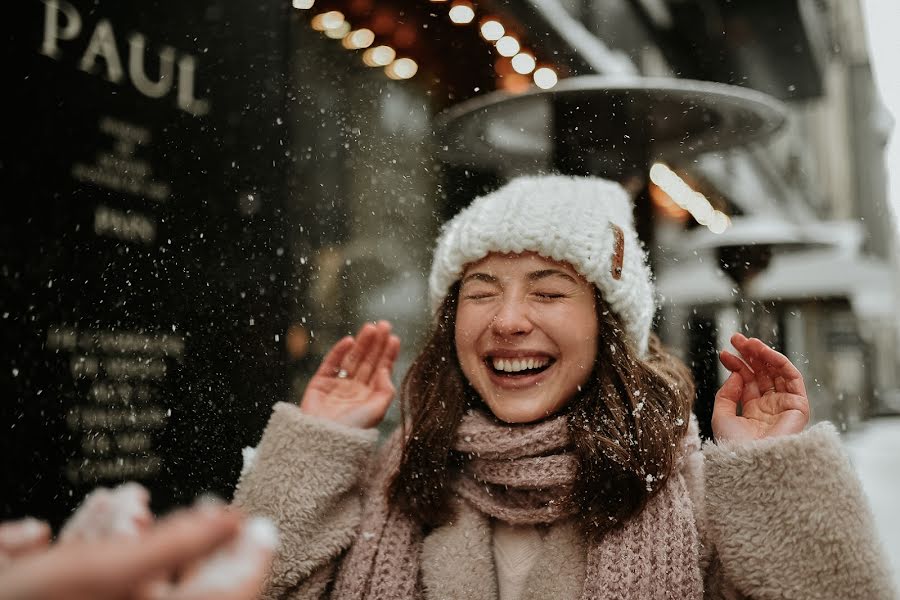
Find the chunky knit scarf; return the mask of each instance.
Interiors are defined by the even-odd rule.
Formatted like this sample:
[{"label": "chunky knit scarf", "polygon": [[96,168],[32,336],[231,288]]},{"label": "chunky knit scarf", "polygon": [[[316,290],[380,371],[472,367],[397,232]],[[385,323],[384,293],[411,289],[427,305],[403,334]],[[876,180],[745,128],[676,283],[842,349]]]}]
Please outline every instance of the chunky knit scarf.
[{"label": "chunky knit scarf", "polygon": [[[566,418],[562,416],[531,425],[508,426],[476,411],[465,415],[457,431],[453,449],[470,457],[453,483],[459,510],[454,522],[429,534],[435,537],[441,529],[466,528],[461,535],[447,536],[441,540],[464,539],[463,556],[491,557],[490,548],[472,547],[490,545],[488,518],[496,519],[515,525],[537,525],[558,523],[574,515],[577,507],[569,500],[577,473],[577,459],[569,452],[570,440]],[[587,544],[581,599],[641,598],[702,598],[702,580],[699,567],[699,543],[691,503],[684,480],[676,465],[671,476],[637,516],[604,535],[598,543]],[[415,523],[387,501],[384,491],[399,463],[401,452],[399,438],[395,438],[377,473],[365,503],[358,535],[339,568],[332,598],[359,600],[378,598],[418,599],[428,596],[447,596],[447,592],[431,594],[433,585],[422,586],[419,569],[442,573],[462,565],[420,565],[423,545],[428,543]],[[684,440],[680,458],[700,446],[694,430]],[[494,575],[494,581],[481,582],[491,593],[481,597],[496,595],[496,573],[482,564],[472,567]]]}]

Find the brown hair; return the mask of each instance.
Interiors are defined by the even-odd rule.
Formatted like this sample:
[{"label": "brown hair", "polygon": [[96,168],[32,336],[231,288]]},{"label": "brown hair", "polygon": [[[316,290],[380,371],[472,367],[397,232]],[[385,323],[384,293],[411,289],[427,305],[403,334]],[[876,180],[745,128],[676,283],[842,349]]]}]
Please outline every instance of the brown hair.
[{"label": "brown hair", "polygon": [[[595,304],[600,333],[594,370],[579,394],[564,407],[580,469],[572,497],[585,530],[598,535],[639,512],[672,471],[678,445],[687,428],[695,389],[688,367],[664,349],[657,336],[652,333],[647,356],[642,359],[627,341],[619,321],[597,291]],[[425,526],[437,526],[447,519],[450,480],[464,458],[450,449],[460,419],[469,407],[484,405],[468,383],[459,365],[454,340],[455,320],[459,287],[457,282],[445,297],[428,340],[406,375],[401,388],[401,411],[406,440],[399,469],[387,490],[391,501]]]}]

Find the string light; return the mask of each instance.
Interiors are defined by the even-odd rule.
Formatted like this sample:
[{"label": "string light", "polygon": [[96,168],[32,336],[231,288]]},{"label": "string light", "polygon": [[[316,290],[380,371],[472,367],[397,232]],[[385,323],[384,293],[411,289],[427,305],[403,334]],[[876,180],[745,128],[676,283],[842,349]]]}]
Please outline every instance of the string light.
[{"label": "string light", "polygon": [[543,67],[538,69],[534,72],[533,79],[537,86],[542,89],[549,89],[555,86],[558,81],[557,74],[551,69],[547,67]]},{"label": "string light", "polygon": [[472,5],[467,2],[455,2],[451,7],[448,13],[452,22],[456,24],[468,24],[474,19],[475,13]]},{"label": "string light", "polygon": [[363,53],[363,61],[367,66],[376,67],[381,67],[389,65],[397,55],[394,49],[388,46],[382,45],[374,48],[370,48]]},{"label": "string light", "polygon": [[345,37],[351,30],[351,26],[349,22],[343,21],[340,25],[334,28],[329,28],[324,31],[324,34],[328,37],[332,39],[341,39]]},{"label": "string light", "polygon": [[311,22],[311,26],[318,31],[326,31],[332,29],[336,29],[342,26],[345,21],[343,13],[335,10],[319,14],[314,17]]},{"label": "string light", "polygon": [[[396,58],[396,52],[392,47],[384,45],[372,48],[376,35],[371,29],[363,28],[354,31],[342,12],[331,10],[314,16],[310,22],[311,27],[334,39],[341,39],[343,47],[349,50],[365,50],[362,55],[363,63],[371,67],[383,67],[387,76],[393,79],[409,79],[418,72],[418,64],[411,58]],[[528,80],[526,76],[531,74],[535,85],[543,89],[550,89],[558,83],[558,77],[555,71],[548,67],[536,68],[536,60],[532,53],[523,51],[517,38],[508,34],[503,24],[493,17],[482,21],[479,28],[482,38],[493,43],[498,54],[511,60],[505,63],[506,69],[513,68],[507,75],[512,85],[514,78],[516,86],[504,85],[507,89],[517,88],[521,92]],[[471,23],[477,14],[470,0],[454,0],[447,14],[453,23],[461,25]],[[316,0],[292,0],[292,7],[305,11],[313,7]],[[713,214],[706,219],[717,227],[722,226],[722,219]],[[430,0],[434,2],[444,2],[448,0]]]},{"label": "string light", "polygon": [[345,48],[353,50],[367,48],[374,42],[375,37],[374,32],[367,28],[363,28],[349,33],[343,39],[342,44]]},{"label": "string light", "polygon": [[536,64],[534,57],[530,54],[525,52],[518,53],[511,60],[513,68],[516,72],[523,75],[527,75],[534,71]]},{"label": "string light", "polygon": [[703,194],[692,189],[689,184],[663,163],[656,163],[651,166],[649,179],[671,198],[674,203],[691,214],[698,223],[705,226],[714,233],[721,234],[731,226],[730,218],[720,211],[715,210]]},{"label": "string light", "polygon": [[495,42],[504,36],[505,32],[504,26],[496,20],[487,20],[482,23],[480,29],[482,37],[486,40],[491,42]]},{"label": "string light", "polygon": [[409,58],[402,58],[396,60],[386,67],[385,70],[386,74],[392,79],[410,79],[415,75],[418,69],[417,63],[413,60]]},{"label": "string light", "polygon": [[499,54],[505,57],[511,57],[516,55],[520,49],[520,44],[514,37],[507,35],[499,39],[496,43],[496,48]]}]

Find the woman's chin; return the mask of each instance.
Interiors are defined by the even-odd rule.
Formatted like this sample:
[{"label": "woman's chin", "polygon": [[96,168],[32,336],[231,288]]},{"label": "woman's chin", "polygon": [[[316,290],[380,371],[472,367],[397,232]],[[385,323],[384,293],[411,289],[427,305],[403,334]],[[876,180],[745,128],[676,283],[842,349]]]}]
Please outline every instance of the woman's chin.
[{"label": "woman's chin", "polygon": [[522,424],[536,422],[547,418],[557,413],[565,403],[541,401],[534,401],[510,399],[495,399],[486,403],[493,415],[501,421],[511,424]]}]

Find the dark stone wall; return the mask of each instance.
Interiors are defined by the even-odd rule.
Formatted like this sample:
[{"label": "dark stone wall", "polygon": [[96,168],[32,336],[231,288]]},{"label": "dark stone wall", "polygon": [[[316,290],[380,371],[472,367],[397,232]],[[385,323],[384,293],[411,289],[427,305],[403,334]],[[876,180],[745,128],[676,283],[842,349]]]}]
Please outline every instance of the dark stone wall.
[{"label": "dark stone wall", "polygon": [[137,4],[100,0],[19,1],[7,7],[6,110],[0,148],[4,216],[0,221],[0,451],[4,457],[0,490],[0,519],[33,514],[58,524],[91,488],[135,479],[149,487],[157,511],[188,501],[204,490],[228,496],[240,470],[240,447],[257,442],[271,405],[288,394],[283,349],[291,296],[284,221],[286,128],[283,122],[289,3],[272,1],[191,3],[157,0]]}]

